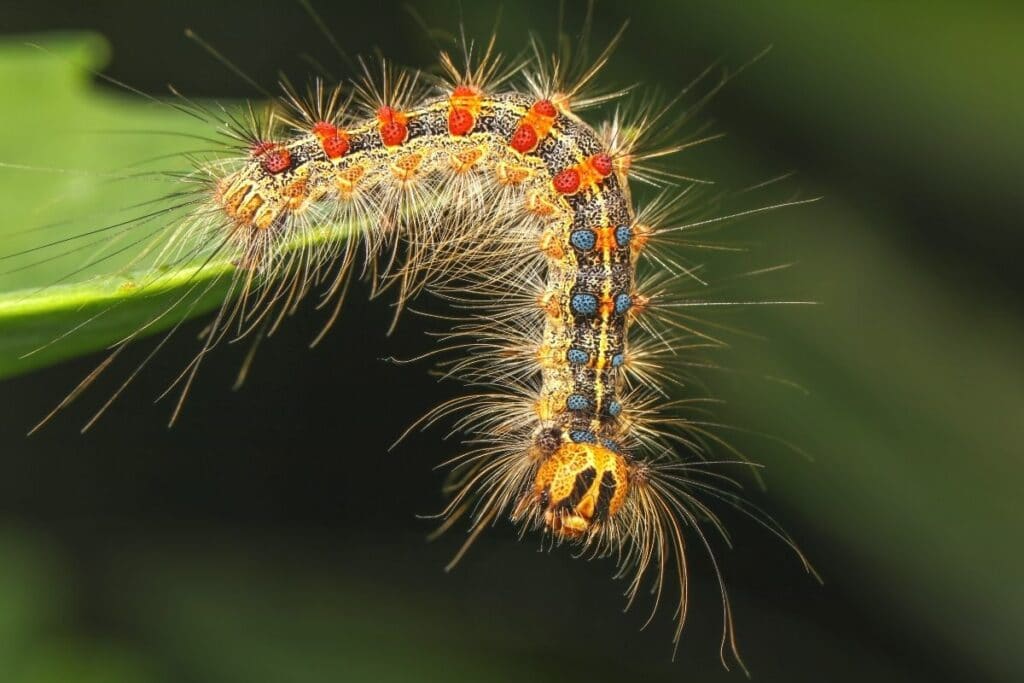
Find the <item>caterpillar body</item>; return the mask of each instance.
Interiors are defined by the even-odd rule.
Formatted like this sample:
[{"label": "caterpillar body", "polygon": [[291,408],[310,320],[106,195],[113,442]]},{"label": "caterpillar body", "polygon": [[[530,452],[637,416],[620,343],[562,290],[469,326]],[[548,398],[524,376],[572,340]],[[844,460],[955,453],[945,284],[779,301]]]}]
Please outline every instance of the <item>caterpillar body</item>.
[{"label": "caterpillar body", "polygon": [[[535,359],[542,378],[524,457],[539,464],[533,490],[518,511],[535,508],[552,532],[577,537],[612,518],[628,497],[630,467],[621,448],[628,431],[619,397],[630,315],[637,306],[633,289],[633,256],[646,231],[634,224],[625,178],[592,129],[551,101],[511,92],[489,96],[462,84],[450,94],[405,112],[383,105],[372,121],[343,130],[328,122],[315,122],[313,131],[277,146],[258,145],[251,164],[226,179],[219,194],[226,214],[242,225],[242,232],[276,230],[292,214],[307,211],[306,202],[353,202],[353,193],[379,194],[410,183],[449,183],[458,174],[481,195],[473,211],[497,214],[471,218],[491,227],[519,204],[538,218],[507,227],[524,249],[544,256],[545,282],[535,305],[544,315]],[[483,207],[489,181],[510,190],[488,210]],[[518,259],[496,282],[509,284],[526,259]],[[427,236],[428,249],[452,249]],[[519,301],[511,300],[509,312],[520,313]],[[477,363],[479,372],[488,373],[487,362]],[[490,255],[494,245],[476,244]],[[468,242],[467,238],[446,235],[441,238]],[[506,371],[499,359],[493,371]],[[416,251],[424,250],[423,240],[417,240]],[[466,257],[461,246],[452,255]],[[488,239],[478,233],[469,238]]]},{"label": "caterpillar body", "polygon": [[[617,109],[611,121],[594,129],[580,117],[580,111],[623,95],[625,91],[587,97],[583,92],[610,54],[611,46],[571,82],[561,62],[540,57],[503,68],[491,39],[478,59],[466,44],[463,67],[442,52],[443,75],[423,87],[419,73],[395,72],[389,65],[342,90],[316,81],[304,96],[289,86],[265,114],[251,107],[244,116],[181,99],[175,106],[212,121],[233,143],[226,155],[195,160],[193,172],[173,180],[184,185],[146,254],[163,265],[228,261],[229,294],[204,334],[202,349],[180,378],[184,396],[205,353],[228,336],[266,335],[318,285],[334,308],[327,327],[334,322],[353,274],[370,279],[374,294],[397,289],[398,311],[424,288],[449,302],[456,312],[444,341],[456,355],[439,366],[444,375],[462,379],[477,390],[431,410],[418,424],[429,425],[449,416],[470,450],[452,459],[452,494],[443,528],[468,515],[470,534],[459,555],[498,517],[506,514],[525,531],[535,528],[554,544],[573,544],[582,555],[615,557],[630,603],[651,576],[656,606],[674,583],[677,644],[688,612],[687,537],[705,548],[718,578],[723,612],[722,659],[728,650],[739,661],[730,606],[708,532],[727,536],[711,503],[724,503],[754,518],[796,550],[792,540],[773,520],[742,499],[707,454],[718,438],[699,422],[658,411],[662,380],[674,381],[671,356],[714,341],[677,317],[669,294],[644,288],[666,278],[638,278],[637,267],[646,258],[675,275],[689,273],[657,249],[687,225],[673,224],[688,187],[637,210],[630,192],[630,179],[670,188],[675,182],[652,163],[690,143],[654,147],[665,110],[642,109],[630,120]],[[109,362],[84,380],[56,410],[77,397]]]}]

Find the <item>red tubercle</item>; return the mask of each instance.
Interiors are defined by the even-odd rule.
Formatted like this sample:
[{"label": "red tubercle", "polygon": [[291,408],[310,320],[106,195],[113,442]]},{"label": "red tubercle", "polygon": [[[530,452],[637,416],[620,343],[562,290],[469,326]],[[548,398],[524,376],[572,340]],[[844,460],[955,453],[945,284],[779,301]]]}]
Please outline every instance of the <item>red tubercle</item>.
[{"label": "red tubercle", "polygon": [[385,105],[377,109],[377,116],[379,127],[379,133],[382,141],[385,146],[395,146],[403,143],[406,139],[408,135],[407,118],[405,114],[390,107]]},{"label": "red tubercle", "polygon": [[591,156],[588,161],[591,167],[602,176],[607,176],[611,174],[613,170],[613,161],[610,155],[603,153],[602,153]]},{"label": "red tubercle", "polygon": [[323,141],[338,134],[338,130],[336,126],[326,121],[320,121],[315,123],[312,129],[313,134],[320,140]]},{"label": "red tubercle", "polygon": [[290,168],[292,164],[292,158],[288,149],[272,141],[261,141],[251,145],[250,152],[251,157],[260,159],[261,167],[267,172],[273,174],[278,174]]},{"label": "red tubercle", "polygon": [[477,88],[467,85],[459,85],[454,88],[449,99],[450,106],[448,118],[448,129],[450,134],[457,136],[467,135],[473,128],[481,109],[482,96]]},{"label": "red tubercle", "polygon": [[250,148],[250,156],[253,158],[257,158],[269,151],[275,148],[277,144],[271,141],[260,141],[253,144]]},{"label": "red tubercle", "polygon": [[345,131],[340,129],[332,123],[325,121],[318,121],[312,128],[312,132],[320,141],[323,149],[328,158],[333,159],[338,158],[345,155],[349,149],[349,139]]},{"label": "red tubercle", "polygon": [[292,164],[292,158],[290,153],[286,148],[276,146],[261,154],[261,166],[267,172],[273,174],[279,174],[289,169]]},{"label": "red tubercle", "polygon": [[343,156],[348,152],[350,145],[349,139],[347,135],[344,131],[337,131],[334,135],[327,137],[322,140],[322,144],[325,154],[331,159],[335,159]]},{"label": "red tubercle", "polygon": [[450,134],[457,136],[461,136],[465,135],[471,131],[475,123],[474,117],[468,109],[462,108],[452,108],[448,117],[448,127]]},{"label": "red tubercle", "polygon": [[581,179],[579,171],[574,168],[568,168],[561,171],[553,177],[552,181],[555,188],[559,193],[568,195],[576,193],[580,186]]},{"label": "red tubercle", "polygon": [[545,99],[539,100],[532,105],[531,110],[538,115],[552,118],[558,115],[557,109],[553,103],[550,100]]},{"label": "red tubercle", "polygon": [[534,150],[538,143],[538,136],[536,131],[533,126],[527,123],[521,123],[518,127],[510,140],[510,146],[517,151],[524,154]]},{"label": "red tubercle", "polygon": [[554,124],[557,113],[555,106],[548,100],[539,100],[530,107],[521,120],[519,125],[510,142],[513,148],[522,153],[526,153],[534,150],[541,139],[547,137]]},{"label": "red tubercle", "polygon": [[407,127],[403,124],[395,122],[380,125],[380,136],[382,141],[385,146],[396,146],[401,144],[406,140],[408,133]]}]

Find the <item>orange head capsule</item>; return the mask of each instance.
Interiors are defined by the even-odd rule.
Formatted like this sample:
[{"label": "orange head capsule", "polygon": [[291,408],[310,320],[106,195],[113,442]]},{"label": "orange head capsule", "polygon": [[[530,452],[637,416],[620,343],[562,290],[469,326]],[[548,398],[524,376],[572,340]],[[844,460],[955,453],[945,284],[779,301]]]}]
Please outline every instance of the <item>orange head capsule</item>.
[{"label": "orange head capsule", "polygon": [[579,537],[614,516],[622,506],[628,490],[628,466],[624,456],[607,447],[593,443],[566,443],[544,460],[538,469],[533,488],[533,499],[539,507],[545,524],[553,533],[565,537]]}]

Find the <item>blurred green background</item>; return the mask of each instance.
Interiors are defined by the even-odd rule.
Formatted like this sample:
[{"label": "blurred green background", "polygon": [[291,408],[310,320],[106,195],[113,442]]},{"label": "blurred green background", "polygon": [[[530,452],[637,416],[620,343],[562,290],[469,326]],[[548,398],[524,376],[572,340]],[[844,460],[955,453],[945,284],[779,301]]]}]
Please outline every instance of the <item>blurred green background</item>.
[{"label": "blurred green background", "polygon": [[[1018,681],[1024,679],[1023,441],[1024,437],[1024,327],[1019,270],[1024,167],[1024,12],[1019,3],[885,2],[705,2],[598,3],[594,38],[606,40],[627,17],[632,22],[605,80],[675,92],[712,61],[739,66],[771,43],[775,49],[716,96],[699,117],[729,136],[683,155],[679,169],[736,190],[792,170],[797,175],[757,197],[823,196],[817,204],[732,224],[713,237],[751,250],[708,258],[709,277],[792,261],[791,269],[729,286],[730,296],[817,300],[815,308],[746,309],[718,319],[754,332],[716,360],[736,371],[707,375],[707,384],[726,400],[721,420],[795,442],[812,462],[772,440],[738,437],[745,450],[767,465],[768,493],[751,495],[790,529],[826,579],[819,587],[761,529],[731,518],[737,549],[722,552],[747,664],[760,681]],[[564,552],[538,554],[535,538],[520,542],[500,523],[451,575],[441,570],[461,540],[457,532],[429,545],[422,540],[434,523],[414,516],[439,510],[441,473],[432,468],[456,448],[437,431],[415,435],[394,453],[384,450],[412,419],[459,388],[434,384],[424,365],[401,368],[378,359],[422,353],[430,344],[414,315],[386,338],[391,309],[359,289],[327,344],[305,350],[323,316],[306,310],[264,347],[249,385],[240,394],[227,391],[245,349],[223,348],[207,364],[179,426],[165,430],[168,404],[150,405],[191,354],[201,323],[178,336],[95,431],[77,434],[88,409],[75,409],[29,440],[23,435],[99,358],[84,358],[0,383],[0,682],[48,682],[737,680],[717,663],[718,605],[707,562],[696,560],[692,620],[673,664],[667,613],[641,632],[645,604],[624,616],[609,562],[577,562]],[[72,215],[79,227],[160,187],[124,188],[94,173],[181,149],[181,140],[125,131],[201,129],[164,109],[89,77],[84,64],[149,93],[163,94],[169,82],[191,97],[228,99],[259,95],[181,35],[191,26],[261,83],[274,83],[279,68],[302,81],[310,60],[331,63],[330,47],[296,3],[7,1],[2,7],[0,57],[0,162],[93,171],[83,174],[0,169],[4,254],[38,239],[18,232]],[[406,64],[429,65],[433,47],[401,3],[315,3],[349,53],[380,51]],[[530,29],[551,36],[554,22],[551,2],[505,3],[501,24],[502,46],[518,51]],[[494,20],[494,8],[431,2],[415,4],[426,24],[451,29],[463,15],[471,33],[483,36]],[[24,273],[4,273],[4,287],[32,283]],[[42,283],[66,263],[34,270]]]}]

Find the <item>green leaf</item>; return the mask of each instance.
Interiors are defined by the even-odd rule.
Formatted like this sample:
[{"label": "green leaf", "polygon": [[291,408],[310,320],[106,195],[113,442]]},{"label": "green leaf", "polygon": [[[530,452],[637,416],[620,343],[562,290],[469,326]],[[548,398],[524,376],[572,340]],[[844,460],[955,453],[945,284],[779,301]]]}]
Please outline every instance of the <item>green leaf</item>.
[{"label": "green leaf", "polygon": [[[0,89],[9,92],[32,92],[35,100],[19,99],[4,115],[6,125],[0,127],[0,147],[11,156],[3,160],[2,204],[11,207],[0,237],[0,379],[116,344],[130,336],[141,337],[167,330],[185,319],[209,312],[230,296],[234,267],[228,256],[206,262],[186,262],[171,268],[149,267],[138,257],[155,233],[173,227],[171,214],[138,221],[166,204],[152,204],[168,195],[179,181],[165,172],[191,170],[181,154],[211,148],[211,125],[188,116],[164,103],[92,85],[86,76],[100,62],[104,44],[94,37],[81,36],[47,40],[45,48],[14,41],[0,43]],[[308,232],[281,251],[288,252],[346,238],[353,226],[338,225]]]},{"label": "green leaf", "polygon": [[230,263],[215,263],[199,271],[191,264],[169,272],[125,271],[143,245],[131,232],[139,227],[138,222],[102,229],[146,212],[133,207],[164,196],[170,186],[152,169],[181,170],[184,162],[170,155],[204,144],[185,136],[210,134],[209,126],[165,106],[111,87],[100,89],[88,76],[103,62],[104,42],[93,36],[78,35],[63,37],[48,36],[43,47],[11,39],[0,43],[0,91],[26,94],[6,104],[0,129],[1,169],[0,200],[7,210],[0,238],[0,358],[0,377],[13,375],[114,344],[169,307],[190,287],[223,279],[192,306],[180,306],[145,330],[152,334],[178,322],[182,316],[205,313],[223,299]]},{"label": "green leaf", "polygon": [[[885,613],[888,620],[987,676],[1017,681],[1024,670],[1024,657],[1014,638],[1024,630],[1024,594],[1019,580],[1024,562],[1019,536],[1020,459],[1024,330],[1015,311],[990,297],[981,284],[943,278],[906,239],[906,226],[860,200],[867,195],[915,191],[915,182],[944,191],[953,185],[997,203],[1013,196],[1020,175],[999,170],[1019,163],[1021,99],[995,80],[1015,70],[978,68],[976,62],[1020,64],[1012,19],[973,23],[946,17],[954,10],[904,9],[901,22],[881,15],[875,5],[809,12],[807,3],[713,4],[723,15],[682,5],[677,14],[713,55],[748,55],[770,41],[779,46],[757,75],[742,80],[743,104],[810,131],[837,158],[877,170],[881,179],[872,187],[843,184],[814,189],[829,198],[819,206],[770,221],[784,231],[755,235],[763,263],[799,261],[801,265],[752,294],[817,299],[823,305],[796,313],[750,313],[743,324],[771,340],[729,356],[753,373],[787,377],[809,388],[806,401],[744,376],[720,387],[729,402],[727,420],[785,436],[817,456],[814,463],[760,448],[751,454],[767,464],[774,510],[783,505],[850,558],[840,566],[821,566],[826,579]],[[32,93],[33,100],[7,103],[0,135],[3,162],[113,171],[134,160],[180,149],[181,140],[84,134],[83,128],[208,130],[158,106],[116,93],[91,90],[83,69],[67,60],[99,64],[102,45],[77,39],[50,44],[56,56],[12,44],[0,45],[0,85],[4,92]],[[168,293],[131,286],[138,280],[128,273],[37,291],[73,268],[74,256],[0,278],[0,375],[8,375],[109,344],[136,329],[127,312],[150,315],[168,306]],[[141,181],[132,192],[94,175],[30,173],[11,169],[3,172],[3,254],[75,233],[134,198],[159,195],[159,187]],[[645,42],[658,47],[678,38],[677,23],[664,21],[664,8],[636,6],[636,14],[658,13]],[[19,356],[61,335],[114,300],[125,302],[94,324],[56,345],[22,360]],[[670,82],[674,65],[661,50],[637,71]],[[15,231],[77,213],[78,223],[24,236]],[[1002,243],[1000,234],[965,221],[973,239]],[[749,147],[727,162],[733,168],[758,167]],[[954,40],[937,25],[968,25],[970,40]],[[953,42],[940,48],[931,41],[936,34]],[[769,161],[764,178],[786,161]]]}]

